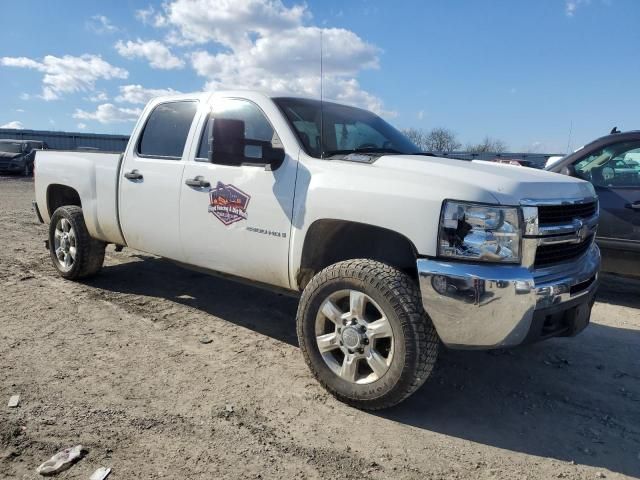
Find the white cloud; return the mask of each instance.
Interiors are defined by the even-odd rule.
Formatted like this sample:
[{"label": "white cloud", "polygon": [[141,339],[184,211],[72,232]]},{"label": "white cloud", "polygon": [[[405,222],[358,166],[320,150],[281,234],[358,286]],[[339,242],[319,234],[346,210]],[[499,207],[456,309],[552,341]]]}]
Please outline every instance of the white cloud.
[{"label": "white cloud", "polygon": [[77,124],[77,128],[81,130],[85,130],[87,126],[85,123],[80,122],[80,123]]},{"label": "white cloud", "polygon": [[170,69],[182,68],[184,65],[184,61],[172,54],[169,48],[161,42],[153,40],[149,41],[143,41],[139,39],[135,42],[131,41],[124,42],[120,41],[116,43],[115,47],[119,54],[124,57],[129,59],[140,58],[145,58],[150,64],[152,68],[169,70]]},{"label": "white cloud", "polygon": [[31,97],[30,94],[26,93],[21,93],[19,97],[22,100],[30,100]]},{"label": "white cloud", "polygon": [[19,113],[23,113],[26,111],[23,109],[19,108],[14,110]]},{"label": "white cloud", "polygon": [[98,34],[114,33],[120,30],[112,24],[108,17],[101,15],[93,15],[90,20],[86,22],[86,28],[91,31]]},{"label": "white cloud", "polygon": [[155,97],[178,94],[181,92],[169,88],[165,89],[151,89],[145,88],[141,85],[137,84],[138,85],[129,85],[119,86],[120,94],[114,99],[118,102],[123,102],[135,104],[146,104],[151,99]]},{"label": "white cloud", "polygon": [[164,26],[166,22],[164,16],[156,11],[153,6],[149,6],[149,7],[145,9],[137,10],[135,14],[136,18],[144,24],[147,25],[151,25],[156,27],[160,27]]},{"label": "white cloud", "polygon": [[281,0],[176,0],[165,5],[164,23],[175,27],[184,41],[196,44],[202,44],[212,41],[234,49],[239,46],[250,47],[252,43],[251,34],[257,34],[264,37],[299,26],[305,18],[310,17],[305,5],[295,5],[290,8],[285,7]]},{"label": "white cloud", "polygon": [[104,102],[108,100],[108,96],[106,92],[100,91],[102,92],[96,92],[95,94],[88,97],[87,98],[90,102],[94,102],[95,103],[100,102]]},{"label": "white cloud", "polygon": [[134,109],[117,107],[110,103],[106,103],[97,106],[96,112],[89,112],[78,108],[73,115],[73,118],[84,120],[94,120],[104,124],[126,122],[132,122],[136,120],[141,113],[141,109],[135,107]]},{"label": "white cloud", "polygon": [[590,3],[590,0],[566,0],[565,3],[565,12],[567,16],[572,17],[576,14],[575,13],[580,6],[586,4]]},{"label": "white cloud", "polygon": [[421,110],[417,112],[417,118],[418,120],[422,120],[423,119],[425,114],[424,110]]},{"label": "white cloud", "polygon": [[128,77],[128,71],[114,66],[105,61],[99,56],[86,54],[78,57],[67,55],[60,57],[48,55],[40,62],[26,57],[0,57],[0,65],[11,67],[33,69],[43,73],[43,83],[42,98],[46,100],[58,99],[63,94],[71,93],[79,91],[94,91],[95,83],[98,79],[111,79],[115,78],[124,79]]},{"label": "white cloud", "polygon": [[[139,14],[139,18],[154,19],[154,24],[168,29],[167,41],[180,46],[201,45],[188,56],[196,72],[207,80],[205,89],[234,89],[241,88],[258,89],[273,93],[297,94],[318,97],[320,93],[320,54],[321,36],[323,45],[323,91],[327,98],[362,106],[384,114],[383,103],[378,97],[362,89],[356,77],[362,70],[379,68],[380,49],[365,41],[352,31],[339,28],[321,28],[305,24],[312,16],[305,5],[285,6],[281,0],[175,0],[164,5],[162,14],[149,9]],[[215,54],[206,48],[207,44],[215,44]]]},{"label": "white cloud", "polygon": [[24,129],[24,126],[22,122],[15,120],[17,121],[12,121],[0,126],[0,128],[13,129]]}]

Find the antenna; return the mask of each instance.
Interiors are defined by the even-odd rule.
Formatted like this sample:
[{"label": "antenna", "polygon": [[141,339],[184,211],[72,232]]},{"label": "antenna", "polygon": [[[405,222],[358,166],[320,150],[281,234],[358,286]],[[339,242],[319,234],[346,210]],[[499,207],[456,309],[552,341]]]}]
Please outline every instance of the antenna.
[{"label": "antenna", "polygon": [[323,159],[324,157],[324,128],[323,105],[323,31],[321,27],[320,32],[320,158]]},{"label": "antenna", "polygon": [[567,150],[567,154],[570,153],[571,153],[571,145],[572,129],[572,125],[573,123],[571,119],[570,126],[568,139]]}]

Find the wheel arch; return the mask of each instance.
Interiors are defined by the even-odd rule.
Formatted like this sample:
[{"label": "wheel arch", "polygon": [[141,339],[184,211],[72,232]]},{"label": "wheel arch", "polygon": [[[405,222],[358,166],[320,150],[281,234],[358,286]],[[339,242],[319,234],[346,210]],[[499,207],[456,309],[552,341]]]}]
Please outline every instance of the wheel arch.
[{"label": "wheel arch", "polygon": [[399,232],[375,225],[351,221],[332,219],[319,219],[312,223],[306,233],[303,244],[299,266],[296,272],[295,281],[298,289],[302,290],[314,275],[324,268],[340,261],[361,258],[379,261],[395,267],[415,278],[417,273],[416,269],[417,249],[411,240]]},{"label": "wheel arch", "polygon": [[57,208],[66,205],[74,205],[82,208],[81,198],[77,190],[69,186],[60,184],[50,184],[47,188],[46,199],[48,216],[51,217]]}]

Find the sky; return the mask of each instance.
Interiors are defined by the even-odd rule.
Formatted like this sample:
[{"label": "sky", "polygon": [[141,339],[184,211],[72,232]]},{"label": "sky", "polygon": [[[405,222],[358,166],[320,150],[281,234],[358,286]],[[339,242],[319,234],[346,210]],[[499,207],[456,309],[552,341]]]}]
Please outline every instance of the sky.
[{"label": "sky", "polygon": [[487,135],[504,141],[512,152],[564,153],[607,133],[615,126],[623,130],[640,129],[640,0],[306,0],[168,0],[162,1],[25,0],[4,2],[0,46],[0,127],[129,134],[142,107],[152,96],[191,91],[250,88],[274,93],[318,97],[320,88],[320,37],[323,45],[323,91],[326,98],[371,109],[399,128],[450,128],[463,144],[479,142]]}]

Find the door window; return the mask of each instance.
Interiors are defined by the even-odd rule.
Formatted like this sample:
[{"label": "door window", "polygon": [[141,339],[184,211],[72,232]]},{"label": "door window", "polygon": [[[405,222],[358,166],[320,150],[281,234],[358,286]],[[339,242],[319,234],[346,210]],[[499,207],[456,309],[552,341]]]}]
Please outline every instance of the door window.
[{"label": "door window", "polygon": [[280,141],[272,126],[260,108],[250,101],[239,99],[224,99],[217,102],[214,106],[203,130],[196,160],[201,161],[208,161],[210,150],[213,144],[213,123],[218,119],[238,120],[244,122],[244,139],[250,143],[255,141],[255,144],[244,145],[244,156],[247,162],[258,161],[262,158],[262,147],[257,143],[262,142],[270,143],[275,147],[280,146]]},{"label": "door window", "polygon": [[591,182],[594,186],[611,188],[640,187],[640,141],[626,142],[606,146],[592,153],[575,164],[575,171],[577,176]]},{"label": "door window", "polygon": [[182,157],[188,134],[197,109],[197,101],[180,101],[161,104],[155,107],[149,116],[142,132],[138,146],[138,154],[142,156],[171,159],[178,159]]}]

